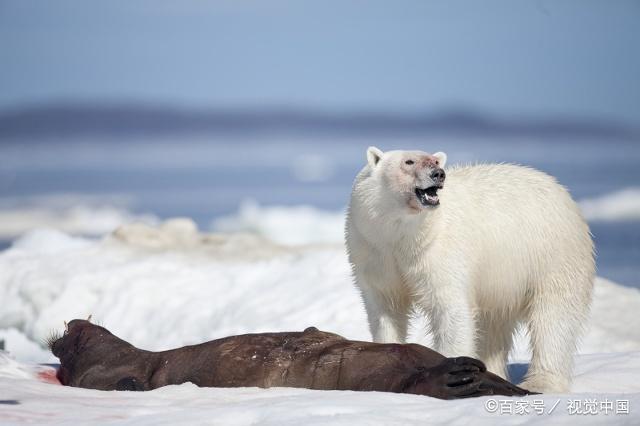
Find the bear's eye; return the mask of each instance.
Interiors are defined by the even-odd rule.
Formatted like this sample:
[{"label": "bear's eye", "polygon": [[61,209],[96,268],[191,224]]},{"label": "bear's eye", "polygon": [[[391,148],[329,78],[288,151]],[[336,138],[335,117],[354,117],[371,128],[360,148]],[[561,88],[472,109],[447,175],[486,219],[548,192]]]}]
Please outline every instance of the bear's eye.
[{"label": "bear's eye", "polygon": [[405,164],[409,165],[413,165],[414,163],[414,161],[412,160],[407,160],[406,159]]}]

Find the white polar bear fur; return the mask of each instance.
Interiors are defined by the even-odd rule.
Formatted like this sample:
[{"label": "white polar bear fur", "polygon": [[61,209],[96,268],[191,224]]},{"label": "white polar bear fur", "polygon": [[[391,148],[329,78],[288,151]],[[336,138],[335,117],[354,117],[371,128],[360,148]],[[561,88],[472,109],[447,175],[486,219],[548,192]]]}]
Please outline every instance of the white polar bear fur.
[{"label": "white polar bear fur", "polygon": [[[484,164],[446,169],[445,187],[438,192],[440,205],[412,211],[394,194],[399,164],[409,156],[428,154],[417,151],[392,151],[384,153],[376,148],[369,148],[368,163],[355,179],[346,222],[346,242],[356,284],[362,293],[374,342],[405,342],[410,309],[422,310],[428,317],[437,350],[448,356],[474,356],[484,361],[489,370],[507,378],[506,364],[514,330],[520,322],[527,326],[533,356],[522,387],[539,392],[568,392],[570,387],[574,352],[589,313],[595,269],[592,239],[587,225],[567,190],[552,177],[534,169],[510,164]],[[444,167],[446,156],[439,152],[440,166]]]}]

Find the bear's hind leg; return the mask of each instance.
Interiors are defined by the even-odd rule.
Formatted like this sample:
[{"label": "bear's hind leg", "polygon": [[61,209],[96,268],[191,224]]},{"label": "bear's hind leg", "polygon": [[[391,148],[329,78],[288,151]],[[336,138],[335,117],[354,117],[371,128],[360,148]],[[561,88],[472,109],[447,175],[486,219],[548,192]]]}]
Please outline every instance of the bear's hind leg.
[{"label": "bear's hind leg", "polygon": [[554,291],[540,291],[533,298],[528,309],[528,325],[532,357],[527,374],[521,386],[531,391],[547,393],[567,393],[570,389],[573,365],[573,356],[588,316],[591,285],[585,278],[585,288],[581,288],[579,280],[574,281],[571,287],[567,286],[561,278],[550,282],[547,288]]}]

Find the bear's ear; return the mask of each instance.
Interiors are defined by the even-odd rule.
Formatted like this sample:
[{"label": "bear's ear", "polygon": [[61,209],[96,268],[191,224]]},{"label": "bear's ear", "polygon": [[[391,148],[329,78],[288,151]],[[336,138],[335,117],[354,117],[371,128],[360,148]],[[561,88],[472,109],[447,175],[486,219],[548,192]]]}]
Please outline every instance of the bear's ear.
[{"label": "bear's ear", "polygon": [[371,146],[367,150],[367,160],[370,167],[373,168],[376,166],[381,159],[383,155],[382,151],[376,147]]},{"label": "bear's ear", "polygon": [[441,168],[444,168],[447,160],[447,155],[443,152],[438,152],[432,155],[437,158],[438,162],[438,166]]}]

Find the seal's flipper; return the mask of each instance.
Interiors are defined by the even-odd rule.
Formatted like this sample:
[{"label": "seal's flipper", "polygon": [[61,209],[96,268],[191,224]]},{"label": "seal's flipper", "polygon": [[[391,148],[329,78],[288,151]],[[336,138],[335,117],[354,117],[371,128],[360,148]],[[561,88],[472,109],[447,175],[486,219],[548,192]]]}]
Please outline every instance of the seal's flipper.
[{"label": "seal's flipper", "polygon": [[491,395],[496,394],[510,396],[522,396],[538,394],[537,392],[528,391],[513,384],[490,372],[484,373],[482,389],[491,393],[484,393],[480,395]]},{"label": "seal's flipper", "polygon": [[436,390],[440,397],[448,399],[474,397],[490,395],[523,396],[531,394],[529,391],[518,387],[492,373],[487,371],[485,365],[479,360],[467,357],[459,357],[455,358],[447,358],[442,363],[430,370],[431,377],[436,376],[440,378],[435,382],[440,384],[440,388]]}]

